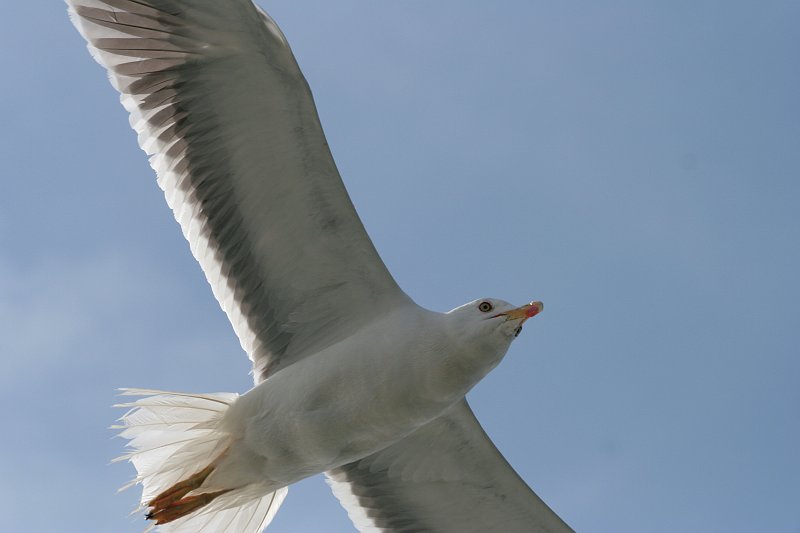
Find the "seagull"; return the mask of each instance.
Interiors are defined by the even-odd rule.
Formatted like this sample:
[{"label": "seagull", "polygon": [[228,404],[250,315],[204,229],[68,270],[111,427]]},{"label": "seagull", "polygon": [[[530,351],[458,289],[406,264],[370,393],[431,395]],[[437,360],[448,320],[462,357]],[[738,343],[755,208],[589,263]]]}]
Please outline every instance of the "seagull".
[{"label": "seagull", "polygon": [[349,198],[327,144],[308,85],[281,30],[265,12],[249,0],[66,0],[71,20],[87,42],[92,56],[107,70],[182,232],[252,363],[255,386],[243,395],[228,393],[194,394],[123,388],[128,410],[116,427],[128,442],[124,459],[132,463],[138,473],[130,485],[142,485],[141,507],[150,528],[169,533],[261,532],[275,516],[292,483],[324,471],[333,491],[360,532],[538,532],[559,533],[572,531],[519,477],[487,437],[465,399],[465,394],[499,363],[525,322],[543,310],[541,301],[516,306],[495,298],[479,298],[443,314],[419,307],[399,288],[373,246]]}]

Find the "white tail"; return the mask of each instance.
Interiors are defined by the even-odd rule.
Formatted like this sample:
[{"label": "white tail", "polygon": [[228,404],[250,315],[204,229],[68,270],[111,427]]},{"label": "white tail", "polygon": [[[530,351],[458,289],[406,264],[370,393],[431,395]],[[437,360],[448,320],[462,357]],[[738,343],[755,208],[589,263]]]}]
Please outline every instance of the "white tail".
[{"label": "white tail", "polygon": [[114,426],[128,442],[129,452],[114,461],[128,460],[136,467],[137,477],[122,489],[138,484],[143,485],[140,510],[149,508],[148,517],[160,531],[167,533],[198,533],[202,532],[255,533],[262,531],[273,519],[288,491],[286,487],[266,493],[263,486],[253,484],[212,492],[203,491],[202,484],[216,466],[216,460],[223,456],[233,440],[230,434],[220,429],[220,422],[228,408],[239,395],[228,393],[188,394],[139,389],[122,389],[122,396],[145,396],[137,401],[116,405],[130,409],[120,420],[121,424]]}]

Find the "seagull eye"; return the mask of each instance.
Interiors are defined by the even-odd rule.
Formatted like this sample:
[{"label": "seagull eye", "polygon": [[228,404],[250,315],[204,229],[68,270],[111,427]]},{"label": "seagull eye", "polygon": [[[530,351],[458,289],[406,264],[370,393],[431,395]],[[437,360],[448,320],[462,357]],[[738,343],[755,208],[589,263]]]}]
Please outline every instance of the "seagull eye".
[{"label": "seagull eye", "polygon": [[489,312],[493,309],[493,305],[489,302],[487,301],[483,301],[478,306],[478,308],[481,312],[485,313]]}]

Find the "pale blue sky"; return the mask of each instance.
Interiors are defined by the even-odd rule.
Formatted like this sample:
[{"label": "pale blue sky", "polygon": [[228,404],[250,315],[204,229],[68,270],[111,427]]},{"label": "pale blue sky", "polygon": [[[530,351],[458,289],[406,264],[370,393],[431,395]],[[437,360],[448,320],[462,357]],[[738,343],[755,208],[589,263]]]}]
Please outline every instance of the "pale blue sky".
[{"label": "pale blue sky", "polygon": [[[697,1],[469,2],[282,0],[263,3],[283,28],[313,89],[328,138],[350,193],[380,252],[403,288],[422,305],[443,311],[480,296],[545,301],[546,311],[530,322],[502,364],[471,395],[473,406],[498,447],[539,494],[579,532],[799,532],[800,451],[800,245],[800,3],[793,1]],[[193,391],[244,391],[251,385],[247,360],[188,250],[102,69],[91,60],[60,1],[10,3],[0,33],[2,82],[0,149],[4,170],[0,200],[0,394],[4,428],[0,446],[0,508],[5,532],[139,532],[144,522],[126,517],[138,498],[136,492],[113,494],[134,472],[126,465],[107,466],[123,444],[105,428],[120,414],[111,408],[116,386],[140,386]],[[352,532],[348,519],[319,478],[294,486],[270,532]]]}]

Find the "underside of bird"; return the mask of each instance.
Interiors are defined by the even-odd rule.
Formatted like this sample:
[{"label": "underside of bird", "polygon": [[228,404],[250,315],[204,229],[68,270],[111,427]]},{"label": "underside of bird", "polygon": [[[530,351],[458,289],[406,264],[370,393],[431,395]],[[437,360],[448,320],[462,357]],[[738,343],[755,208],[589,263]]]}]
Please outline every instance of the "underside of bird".
[{"label": "underside of bird", "polygon": [[[308,413],[309,434],[296,428],[294,417],[285,417],[289,430],[273,432],[275,420],[230,415],[237,394],[190,394],[126,388],[122,395],[141,397],[121,406],[129,409],[117,426],[129,452],[117,460],[130,461],[138,473],[129,486],[142,485],[141,508],[161,533],[259,533],[272,521],[294,480],[337,465],[342,456],[354,461],[326,471],[334,490],[360,531],[471,533],[490,531],[567,533],[572,530],[531,491],[495,448],[462,396],[500,360],[524,321],[542,310],[537,301],[515,309],[507,302],[479,299],[447,313],[434,313],[417,306],[396,283],[369,239],[338,174],[308,85],[285,38],[273,19],[250,0],[67,0],[71,20],[87,42],[92,56],[107,70],[180,227],[252,363],[257,384],[271,384],[255,394],[254,407],[269,406],[269,412]],[[309,464],[286,460],[269,450],[294,450],[296,442],[305,446]],[[269,436],[255,440],[258,450],[241,444],[246,427]],[[315,398],[331,398],[323,430],[314,425],[321,419]],[[370,423],[363,419],[364,410],[373,413]]]}]

